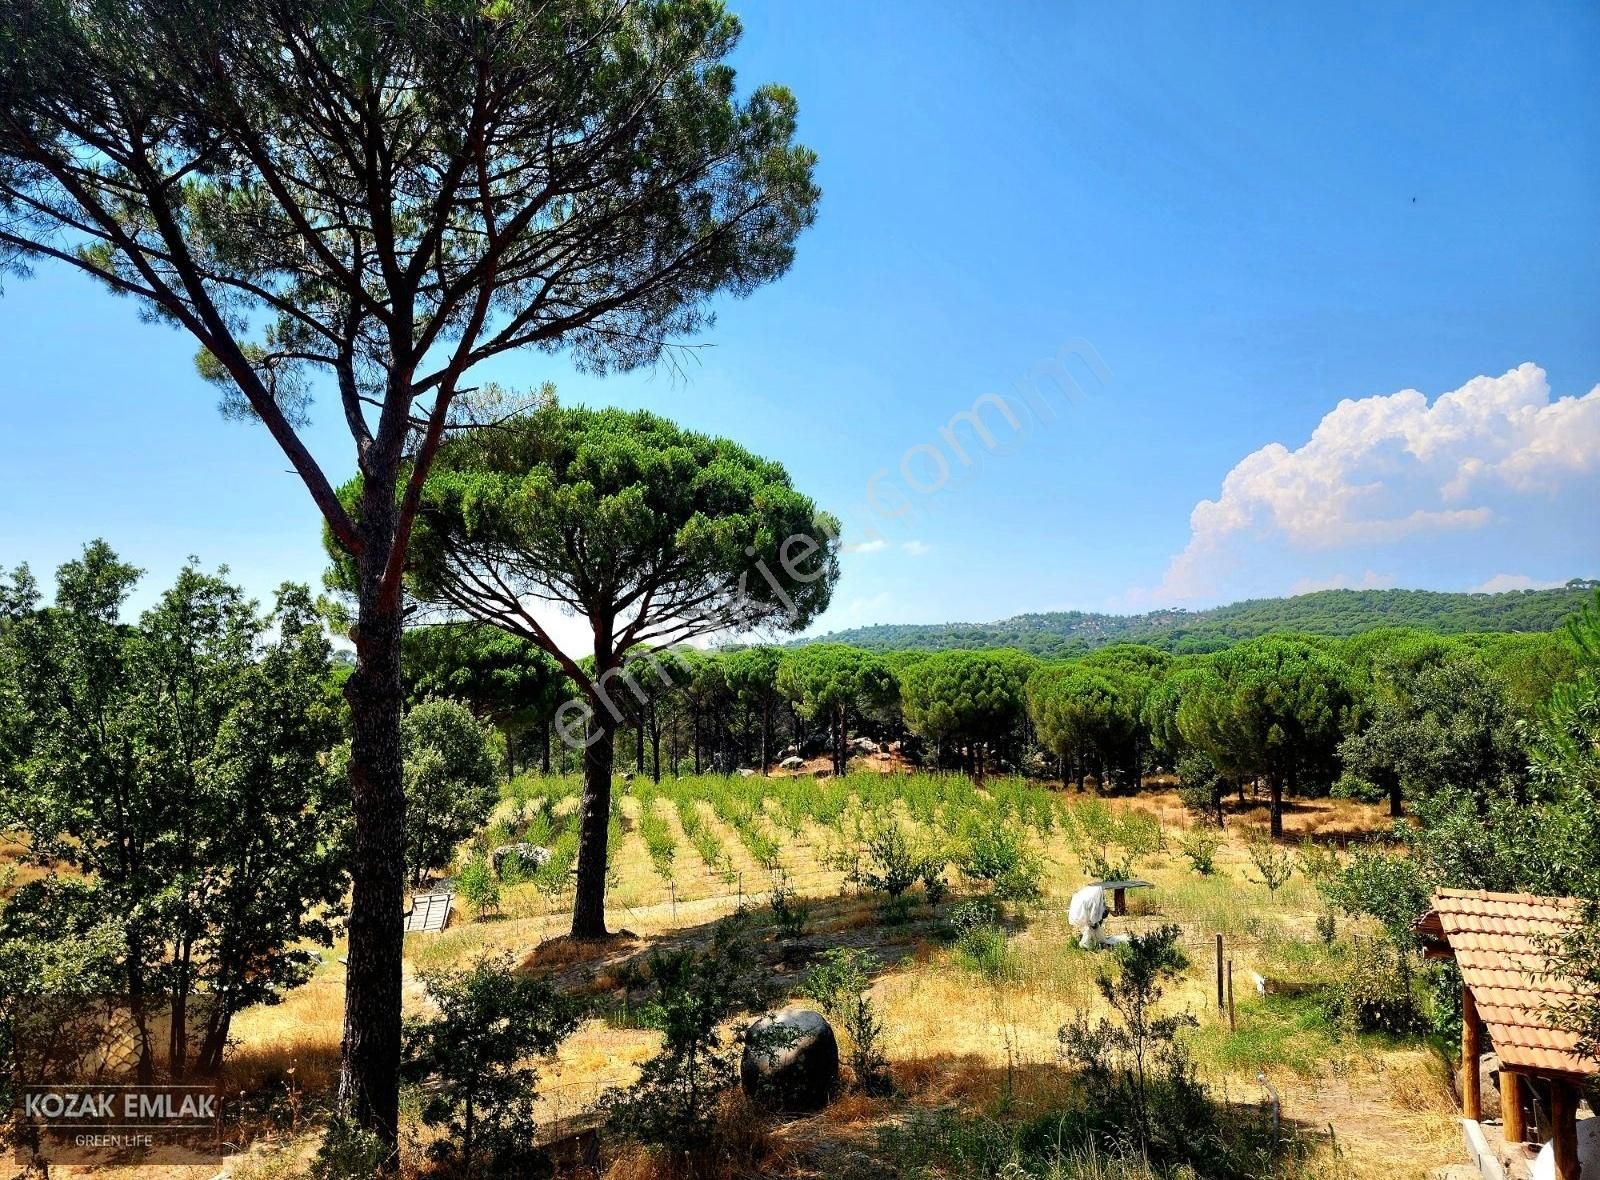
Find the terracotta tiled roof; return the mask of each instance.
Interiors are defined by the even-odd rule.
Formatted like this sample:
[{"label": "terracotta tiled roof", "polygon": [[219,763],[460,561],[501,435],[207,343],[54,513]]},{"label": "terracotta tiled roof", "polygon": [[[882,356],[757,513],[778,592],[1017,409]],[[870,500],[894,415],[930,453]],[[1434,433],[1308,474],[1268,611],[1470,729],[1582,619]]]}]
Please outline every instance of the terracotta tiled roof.
[{"label": "terracotta tiled roof", "polygon": [[1461,890],[1441,890],[1434,895],[1432,911],[1416,924],[1421,935],[1447,941],[1501,1061],[1510,1067],[1582,1075],[1600,1074],[1600,1063],[1574,1054],[1578,1034],[1556,1028],[1550,1006],[1576,990],[1570,980],[1546,974],[1548,960],[1541,940],[1575,925],[1581,916],[1575,899]]}]

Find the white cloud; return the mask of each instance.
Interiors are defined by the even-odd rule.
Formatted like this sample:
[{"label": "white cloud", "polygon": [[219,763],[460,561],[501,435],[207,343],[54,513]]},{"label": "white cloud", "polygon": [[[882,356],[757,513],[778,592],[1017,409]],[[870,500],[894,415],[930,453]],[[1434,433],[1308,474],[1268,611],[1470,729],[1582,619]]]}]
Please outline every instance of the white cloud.
[{"label": "white cloud", "polygon": [[1360,578],[1352,578],[1342,573],[1321,577],[1304,577],[1297,580],[1291,585],[1289,592],[1290,596],[1312,593],[1317,591],[1335,589],[1388,589],[1398,584],[1395,575],[1380,573],[1368,568]]},{"label": "white cloud", "polygon": [[1415,390],[1341,401],[1296,450],[1274,441],[1245,457],[1226,474],[1217,499],[1199,501],[1191,514],[1191,540],[1170,562],[1160,587],[1148,597],[1165,601],[1193,600],[1213,592],[1232,543],[1241,536],[1273,536],[1300,550],[1328,550],[1391,543],[1420,534],[1481,528],[1496,517],[1487,501],[1511,495],[1553,494],[1570,476],[1600,469],[1600,385],[1583,396],[1552,399],[1545,371],[1529,362],[1498,377],[1480,376],[1429,404],[1426,395]]},{"label": "white cloud", "polygon": [[1470,592],[1490,594],[1521,590],[1551,588],[1564,584],[1559,581],[1551,581],[1537,580],[1526,574],[1499,573],[1471,588]]},{"label": "white cloud", "polygon": [[844,544],[841,551],[848,554],[868,554],[882,551],[888,547],[888,541],[881,537],[854,544]]},{"label": "white cloud", "polygon": [[922,541],[913,539],[906,541],[901,544],[901,549],[907,554],[913,556],[920,556],[924,555],[930,551],[931,546]]}]

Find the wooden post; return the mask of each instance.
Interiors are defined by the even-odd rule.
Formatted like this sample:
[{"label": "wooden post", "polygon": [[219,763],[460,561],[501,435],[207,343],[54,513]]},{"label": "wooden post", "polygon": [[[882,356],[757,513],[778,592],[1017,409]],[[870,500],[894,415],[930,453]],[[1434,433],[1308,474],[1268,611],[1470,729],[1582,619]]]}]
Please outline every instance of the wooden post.
[{"label": "wooden post", "polygon": [[1216,936],[1216,986],[1217,1004],[1220,1012],[1225,1006],[1224,983],[1224,951],[1223,934],[1219,932]]},{"label": "wooden post", "polygon": [[1502,1064],[1499,1073],[1500,1104],[1504,1138],[1508,1143],[1522,1143],[1526,1137],[1525,1109],[1519,1075]]},{"label": "wooden post", "polygon": [[1112,911],[1114,915],[1120,916],[1126,914],[1125,888],[1116,888],[1112,890],[1113,906]]},{"label": "wooden post", "polygon": [[1580,1180],[1580,1165],[1577,1148],[1577,1089],[1569,1083],[1561,1080],[1553,1080],[1551,1109],[1552,1143],[1556,1180]]},{"label": "wooden post", "polygon": [[[1481,1026],[1477,1013],[1475,1000],[1469,987],[1463,986],[1462,991],[1463,1020],[1462,1037],[1461,1070],[1462,1112],[1464,1118],[1474,1121],[1482,1120],[1482,1110],[1479,1065],[1481,1045]],[[1506,1123],[1508,1139],[1510,1124]]]},{"label": "wooden post", "polygon": [[1236,1013],[1234,1000],[1233,977],[1233,962],[1230,956],[1227,962],[1227,1004],[1230,1032],[1236,1032]]}]

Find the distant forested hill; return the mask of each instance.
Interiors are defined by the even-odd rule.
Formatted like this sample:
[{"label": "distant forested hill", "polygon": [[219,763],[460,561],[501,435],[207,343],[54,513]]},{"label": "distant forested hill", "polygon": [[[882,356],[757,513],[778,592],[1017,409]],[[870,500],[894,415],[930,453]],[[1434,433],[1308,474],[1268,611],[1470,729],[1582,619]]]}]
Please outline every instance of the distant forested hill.
[{"label": "distant forested hill", "polygon": [[1327,590],[1288,598],[1254,599],[1201,611],[1167,610],[1128,616],[1071,611],[1028,614],[986,624],[880,625],[840,631],[821,638],[879,651],[1011,647],[1041,655],[1068,655],[1113,642],[1141,642],[1180,653],[1217,650],[1239,640],[1265,634],[1290,632],[1342,636],[1380,627],[1407,627],[1447,634],[1475,632],[1543,632],[1556,627],[1585,602],[1599,583],[1577,578],[1562,588],[1489,594],[1402,590]]}]

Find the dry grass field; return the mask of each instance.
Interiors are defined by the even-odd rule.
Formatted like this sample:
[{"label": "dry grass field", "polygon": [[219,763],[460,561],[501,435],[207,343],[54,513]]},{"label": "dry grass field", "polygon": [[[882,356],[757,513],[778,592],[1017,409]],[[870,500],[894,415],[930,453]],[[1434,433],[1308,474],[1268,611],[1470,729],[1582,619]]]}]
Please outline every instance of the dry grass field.
[{"label": "dry grass field", "polygon": [[[935,1111],[1007,1122],[1050,1111],[1073,1083],[1059,1056],[1057,1030],[1078,1011],[1103,1008],[1095,983],[1105,957],[1080,950],[1065,917],[1067,898],[1087,880],[1071,820],[1033,831],[1045,867],[1043,900],[1011,915],[1004,941],[979,958],[950,943],[941,916],[972,888],[950,869],[951,895],[936,910],[918,902],[900,921],[885,922],[876,896],[856,892],[839,866],[860,801],[854,777],[843,811],[831,821],[798,821],[773,797],[778,783],[744,779],[738,790],[759,805],[730,824],[710,799],[678,803],[641,782],[622,794],[609,909],[611,925],[629,935],[599,947],[576,948],[562,940],[570,898],[541,892],[534,881],[503,888],[499,909],[480,918],[458,909],[446,932],[408,935],[406,992],[409,1015],[427,1009],[419,973],[464,965],[485,954],[509,954],[526,970],[553,973],[565,987],[606,1004],[617,999],[617,970],[653,947],[704,939],[714,921],[745,903],[762,919],[773,877],[770,838],[781,870],[811,908],[807,945],[868,948],[881,963],[870,993],[883,1015],[897,1096],[889,1100],[849,1095],[815,1118],[771,1126],[734,1107],[726,1116],[745,1136],[744,1175],[869,1176],[886,1129]],[[1111,931],[1134,931],[1176,921],[1191,964],[1164,1002],[1197,1018],[1191,1041],[1203,1081],[1234,1104],[1252,1109],[1278,1094],[1283,1119],[1311,1149],[1293,1176],[1366,1178],[1425,1176],[1457,1156],[1448,1068],[1421,1042],[1336,1033],[1307,992],[1339,968],[1316,928],[1325,906],[1301,867],[1274,896],[1257,879],[1245,841],[1267,821],[1263,804],[1231,801],[1227,833],[1210,876],[1195,874],[1178,846],[1189,821],[1176,795],[1158,785],[1138,797],[1103,804],[1114,819],[1141,812],[1160,845],[1133,866],[1154,888],[1131,892],[1127,915],[1108,920]],[[337,1066],[343,975],[337,946],[326,953],[314,979],[275,1007],[251,1010],[238,1018],[229,1078],[254,1112],[224,1173],[240,1180],[270,1180],[303,1172]],[[587,1021],[542,1070],[540,1117],[546,1125],[582,1113],[607,1089],[628,1084],[654,1049],[657,1035],[597,1016]],[[1329,849],[1387,826],[1378,810],[1343,800],[1298,801],[1286,818],[1286,849],[1306,837]],[[1215,1003],[1213,976],[1217,934],[1235,971],[1236,1029]],[[496,839],[542,791],[536,779],[502,802]],[[643,1180],[655,1167],[641,1152],[606,1161],[612,1180]],[[406,1116],[406,1172],[420,1176],[423,1133],[412,1104]],[[773,952],[770,967],[781,989],[797,985],[800,970]],[[915,819],[916,805],[892,802],[903,823],[932,839],[938,825]],[[1086,797],[1067,791],[1040,794],[1068,816]],[[1110,1162],[1085,1159],[1072,1176],[1119,1175]],[[643,824],[644,808],[663,819],[675,851],[664,865],[659,823]],[[209,1180],[216,1167],[169,1168],[181,1180]],[[703,847],[719,850],[708,864],[684,830],[685,808]],[[880,800],[928,776],[890,776]],[[554,811],[571,810],[570,784],[563,785]],[[824,789],[818,779],[789,789]],[[652,827],[656,858],[642,833]]]}]

